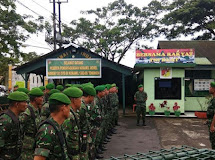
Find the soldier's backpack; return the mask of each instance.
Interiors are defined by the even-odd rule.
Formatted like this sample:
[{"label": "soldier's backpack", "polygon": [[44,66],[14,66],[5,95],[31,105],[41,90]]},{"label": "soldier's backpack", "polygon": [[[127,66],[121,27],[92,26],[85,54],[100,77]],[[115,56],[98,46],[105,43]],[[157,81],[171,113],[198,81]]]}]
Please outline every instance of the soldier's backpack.
[{"label": "soldier's backpack", "polygon": [[[61,149],[63,154],[64,160],[66,160],[66,156],[64,150],[64,145],[67,145],[66,142],[64,134],[62,131],[58,131],[58,130],[54,123],[48,119],[45,120],[41,123],[40,124],[38,128],[38,131],[40,127],[45,124],[50,124],[54,129],[55,130],[60,142]],[[36,147],[36,144],[35,145]]]},{"label": "soldier's backpack", "polygon": [[4,114],[8,115],[12,120],[15,124],[19,125],[20,122],[19,121],[17,117],[13,114],[11,110],[6,110],[6,111],[1,113],[0,116]]}]

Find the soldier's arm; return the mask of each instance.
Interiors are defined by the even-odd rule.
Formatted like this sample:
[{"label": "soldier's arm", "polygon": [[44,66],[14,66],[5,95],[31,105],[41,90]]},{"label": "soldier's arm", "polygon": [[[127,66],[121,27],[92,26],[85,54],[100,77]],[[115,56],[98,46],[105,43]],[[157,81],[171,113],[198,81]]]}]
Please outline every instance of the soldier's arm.
[{"label": "soldier's arm", "polygon": [[36,156],[35,155],[34,160],[46,160],[46,157],[40,156]]},{"label": "soldier's arm", "polygon": [[215,126],[214,128],[215,124],[215,116],[214,114],[213,118],[210,128],[210,129],[211,132],[215,132]]},{"label": "soldier's arm", "polygon": [[135,101],[137,101],[136,96],[137,93],[135,93],[134,98]]},{"label": "soldier's arm", "polygon": [[11,124],[10,126],[11,123],[8,119],[2,116],[0,119],[0,153],[1,151],[1,147],[2,149],[5,145],[5,138],[10,136],[10,128]]},{"label": "soldier's arm", "polygon": [[54,144],[55,146],[54,141],[55,133],[53,128],[45,124],[45,125],[42,126],[39,130],[35,139],[36,139],[36,143],[35,152],[34,151],[35,158],[43,157],[48,158],[50,153],[53,149]]}]

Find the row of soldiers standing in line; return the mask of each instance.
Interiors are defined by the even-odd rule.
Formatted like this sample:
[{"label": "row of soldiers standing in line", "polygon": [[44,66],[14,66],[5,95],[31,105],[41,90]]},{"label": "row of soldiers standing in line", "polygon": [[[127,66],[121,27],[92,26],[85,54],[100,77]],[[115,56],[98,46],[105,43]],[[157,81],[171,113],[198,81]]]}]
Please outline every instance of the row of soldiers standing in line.
[{"label": "row of soldiers standing in line", "polygon": [[8,96],[9,102],[9,106],[8,110],[0,114],[0,160],[15,160],[19,159],[28,160],[45,160],[43,159],[56,160],[70,159],[77,160],[91,160],[103,158],[102,154],[106,149],[104,145],[111,140],[111,135],[116,133],[115,125],[118,125],[118,107],[119,103],[117,94],[118,90],[116,84],[110,84],[95,86],[91,83],[87,83],[80,85],[72,85],[67,84],[65,90],[62,85],[58,85],[55,90],[55,86],[52,82],[46,85],[46,87],[33,88],[30,92],[24,88],[19,88]]}]

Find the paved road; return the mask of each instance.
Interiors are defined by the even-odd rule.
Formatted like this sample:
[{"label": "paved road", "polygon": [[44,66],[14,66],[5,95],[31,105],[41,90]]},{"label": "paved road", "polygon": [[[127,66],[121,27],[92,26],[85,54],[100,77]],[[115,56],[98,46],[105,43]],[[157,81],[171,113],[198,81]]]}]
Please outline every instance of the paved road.
[{"label": "paved road", "polygon": [[110,156],[118,157],[127,154],[132,155],[138,152],[146,153],[151,150],[156,151],[160,150],[162,148],[170,149],[172,147],[181,147],[182,145],[186,145],[191,146],[197,148],[206,148],[211,149],[210,145],[207,126],[203,124],[204,120],[195,118],[177,118],[155,117],[148,117],[146,122],[147,126],[146,127],[140,126],[136,126],[136,116],[130,116],[128,117],[121,117],[119,122],[120,126],[117,129],[117,134],[113,135],[111,141],[106,145],[108,149],[104,154],[104,158],[110,158]]},{"label": "paved road", "polygon": [[146,127],[140,126],[136,126],[136,118],[134,117],[122,117],[119,122],[120,126],[118,127],[117,128],[117,134],[113,135],[111,141],[106,146],[108,150],[104,153],[104,158],[110,158],[110,156],[114,156],[117,157],[121,156],[125,154],[131,154],[129,155],[135,154],[138,152],[142,152],[144,153],[149,151],[150,150],[161,150],[159,138],[154,122],[151,118],[147,118],[147,122],[146,120],[147,125]]}]

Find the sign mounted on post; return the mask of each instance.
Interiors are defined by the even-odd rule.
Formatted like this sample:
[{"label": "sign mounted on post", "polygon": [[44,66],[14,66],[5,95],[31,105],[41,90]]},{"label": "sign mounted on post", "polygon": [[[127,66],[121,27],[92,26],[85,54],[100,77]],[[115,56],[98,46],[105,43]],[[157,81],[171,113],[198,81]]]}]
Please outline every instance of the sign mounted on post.
[{"label": "sign mounted on post", "polygon": [[136,63],[148,64],[151,63],[188,63],[194,63],[195,56],[195,52],[194,49],[158,49],[152,50],[154,49],[148,49],[144,50],[142,49],[138,49],[140,50],[136,50]]},{"label": "sign mounted on post", "polygon": [[46,75],[48,79],[53,79],[72,78],[101,78],[101,59],[47,59],[46,62]]}]

